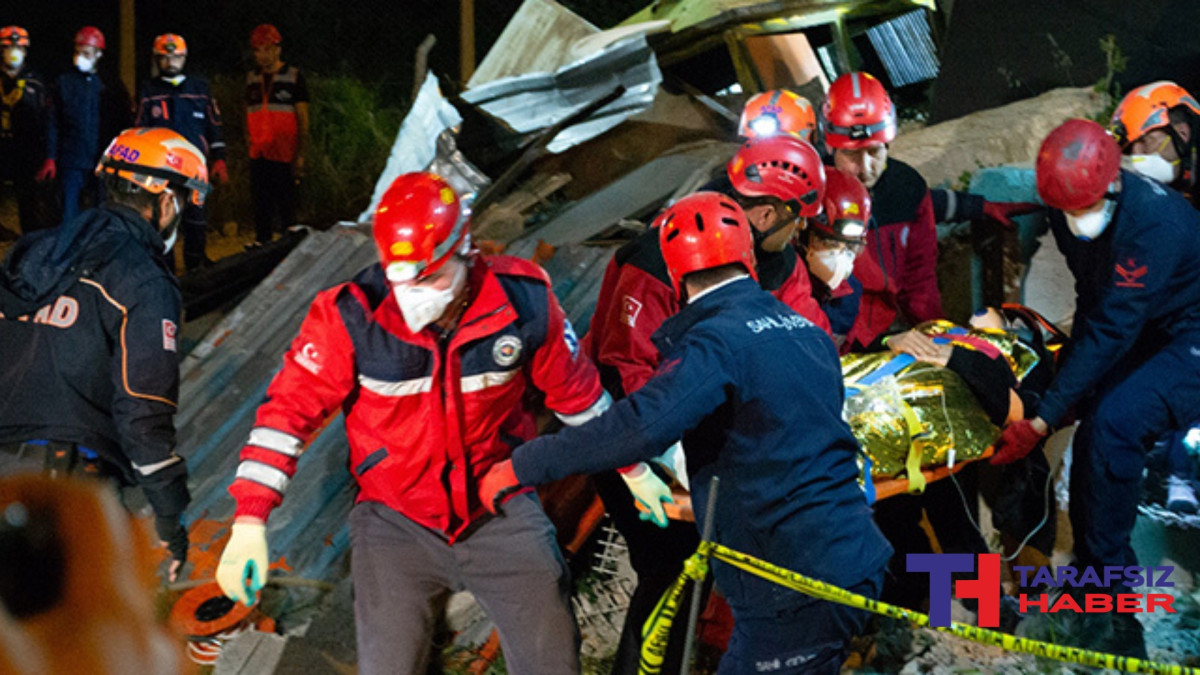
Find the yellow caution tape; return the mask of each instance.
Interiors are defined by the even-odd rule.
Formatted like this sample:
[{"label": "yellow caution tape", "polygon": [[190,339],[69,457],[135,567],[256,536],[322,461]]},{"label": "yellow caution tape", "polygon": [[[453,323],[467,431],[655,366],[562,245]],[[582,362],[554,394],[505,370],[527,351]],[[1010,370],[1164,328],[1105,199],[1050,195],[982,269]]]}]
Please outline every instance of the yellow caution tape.
[{"label": "yellow caution tape", "polygon": [[[683,573],[663,597],[643,629],[643,644],[638,675],[656,675],[661,672],[662,660],[670,627],[678,611],[682,592],[688,581],[701,581],[707,572],[707,559],[711,557],[772,582],[819,599],[838,603],[884,616],[909,621],[923,627],[930,627],[928,615],[874,600],[830,584],[813,579],[709,541],[703,541],[695,553],[687,560]],[[1054,644],[1015,636],[993,630],[952,622],[950,626],[934,628],[982,644],[997,646],[1009,651],[1021,652],[1075,664],[1152,675],[1200,675],[1200,669],[1161,663]]]}]

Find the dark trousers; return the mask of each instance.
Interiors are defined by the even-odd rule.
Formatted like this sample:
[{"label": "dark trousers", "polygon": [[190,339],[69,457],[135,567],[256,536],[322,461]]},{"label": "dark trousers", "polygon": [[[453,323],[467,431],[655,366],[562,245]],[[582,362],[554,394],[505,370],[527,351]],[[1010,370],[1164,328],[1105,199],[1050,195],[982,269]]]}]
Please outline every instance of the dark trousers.
[{"label": "dark trousers", "polygon": [[1082,422],[1075,436],[1070,481],[1070,517],[1075,537],[1075,550],[1080,566],[1128,566],[1138,564],[1129,539],[1136,519],[1142,473],[1147,453],[1155,441],[1167,431],[1182,428],[1200,416],[1200,335],[1181,335],[1140,364],[1114,374],[1096,398],[1083,408]]},{"label": "dark trousers", "polygon": [[[681,573],[685,559],[696,551],[700,540],[696,524],[671,520],[665,529],[640,519],[634,498],[617,472],[609,471],[591,476],[596,488],[614,525],[626,541],[632,566],[637,574],[637,586],[631,598],[613,666],[612,675],[633,675],[637,673],[642,643],[642,628],[662,596]],[[661,672],[668,673],[679,672],[687,628],[686,614],[673,623]]]},{"label": "dark trousers", "polygon": [[206,248],[207,228],[205,207],[195,205],[189,201],[184,208],[182,221],[180,225],[183,242],[183,253],[185,269],[189,271],[203,266],[207,263]]},{"label": "dark trousers", "polygon": [[[767,672],[789,674],[837,675],[848,654],[849,640],[863,630],[869,615],[866,611],[816,599],[796,592],[796,604],[786,611],[770,616],[739,616],[739,610],[734,607],[734,627],[728,650],[719,662],[718,675],[747,675]],[[883,569],[870,578],[846,589],[869,598],[878,599],[883,581]]]},{"label": "dark trousers", "polygon": [[61,193],[62,205],[62,223],[71,222],[81,211],[81,200],[87,201],[85,208],[95,207],[101,203],[101,188],[92,171],[87,169],[61,168],[58,173],[58,179]]},{"label": "dark trousers", "polygon": [[32,174],[18,174],[0,178],[0,188],[2,188],[4,180],[11,180],[12,186],[12,193],[15,197],[18,209],[18,224],[20,233],[25,234],[45,227],[51,224],[38,222],[38,195],[37,186]]},{"label": "dark trousers", "polygon": [[251,193],[255,217],[256,240],[261,243],[269,243],[275,230],[275,223],[279,222],[278,229],[281,232],[296,224],[296,188],[291,164],[261,159],[251,159],[250,166]]},{"label": "dark trousers", "polygon": [[444,538],[378,502],[359,502],[350,513],[351,558],[358,654],[358,671],[364,675],[426,672],[436,623],[451,592],[468,589],[497,627],[508,671],[521,674],[568,675],[579,672],[579,635],[569,602],[570,576],[555,539],[555,531],[534,493],[525,493],[507,500],[503,516],[484,521],[470,534],[450,545]]}]

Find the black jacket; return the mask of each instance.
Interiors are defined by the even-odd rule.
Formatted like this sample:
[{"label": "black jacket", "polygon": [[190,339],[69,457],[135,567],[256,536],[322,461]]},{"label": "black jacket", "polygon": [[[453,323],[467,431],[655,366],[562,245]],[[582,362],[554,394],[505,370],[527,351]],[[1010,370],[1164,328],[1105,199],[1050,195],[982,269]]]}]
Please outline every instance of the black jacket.
[{"label": "black jacket", "polygon": [[158,516],[181,513],[187,502],[185,463],[174,453],[175,435],[173,423],[179,386],[176,334],[182,298],[176,281],[161,259],[162,239],[149,223],[130,208],[106,206],[82,213],[68,224],[22,237],[0,267],[0,380],[6,384],[0,392],[0,443],[40,439],[75,443],[93,450],[142,485]]}]

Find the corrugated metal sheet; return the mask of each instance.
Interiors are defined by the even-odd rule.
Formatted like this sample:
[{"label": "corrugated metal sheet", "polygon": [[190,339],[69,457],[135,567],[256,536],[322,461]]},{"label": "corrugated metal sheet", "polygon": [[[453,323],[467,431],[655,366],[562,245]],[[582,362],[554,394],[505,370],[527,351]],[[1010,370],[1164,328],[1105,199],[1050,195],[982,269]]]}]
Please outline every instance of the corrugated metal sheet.
[{"label": "corrugated metal sheet", "polygon": [[600,32],[597,27],[552,0],[525,0],[504,29],[468,82],[467,89],[475,88],[496,80],[537,72],[552,72],[578,58],[575,44],[580,40]]},{"label": "corrugated metal sheet", "polygon": [[[184,517],[195,535],[200,531],[213,532],[213,542],[220,539],[224,531],[203,528],[201,520],[226,525],[231,521],[235,505],[227,490],[235,474],[240,450],[253,424],[255,412],[314,296],[319,290],[348,279],[376,258],[372,239],[353,228],[338,228],[311,234],[230,314],[217,324],[185,359],[181,367],[180,408],[176,418],[180,454],[188,460],[193,500]],[[302,456],[282,506],[272,515],[267,529],[271,560],[282,557],[297,577],[332,580],[341,576],[341,561],[349,546],[346,517],[353,500],[352,480],[345,466],[347,451],[344,430],[340,416],[324,429]]]},{"label": "corrugated metal sheet", "polygon": [[404,118],[385,168],[377,182],[370,204],[358,218],[358,222],[368,222],[379,200],[395,178],[404,173],[426,169],[437,155],[438,139],[444,130],[462,124],[462,117],[441,93],[435,76],[431,73],[426,78],[410,110]]},{"label": "corrugated metal sheet", "polygon": [[939,64],[935,47],[925,11],[918,9],[882,23],[867,30],[868,37],[883,62],[893,85],[897,87],[936,78],[938,74]]},{"label": "corrugated metal sheet", "polygon": [[635,36],[609,46],[598,53],[549,73],[536,73],[497,80],[464,92],[463,99],[502,120],[522,134],[550,127],[622,85],[626,88],[624,94],[595,113],[589,118],[560,132],[548,146],[549,152],[558,153],[597,136],[651,105],[662,77],[654,55],[643,36]]}]

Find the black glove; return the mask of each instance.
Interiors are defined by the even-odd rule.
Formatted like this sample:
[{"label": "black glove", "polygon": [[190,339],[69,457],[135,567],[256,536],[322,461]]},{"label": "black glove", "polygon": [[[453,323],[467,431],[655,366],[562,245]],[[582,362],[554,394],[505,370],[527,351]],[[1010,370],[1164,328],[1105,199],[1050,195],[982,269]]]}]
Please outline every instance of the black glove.
[{"label": "black glove", "polygon": [[179,561],[181,565],[186,562],[189,544],[188,533],[182,524],[180,515],[173,516],[155,516],[155,529],[160,540],[165,542],[173,560]]}]

